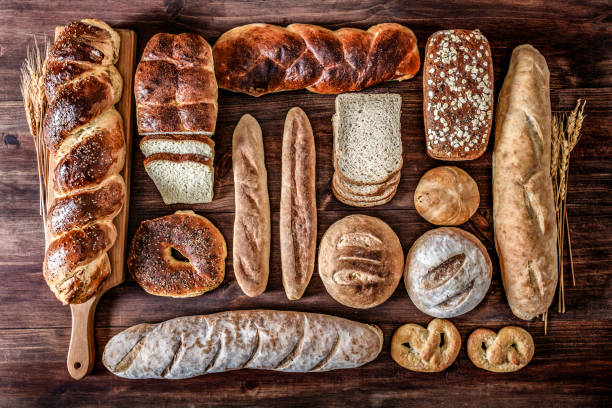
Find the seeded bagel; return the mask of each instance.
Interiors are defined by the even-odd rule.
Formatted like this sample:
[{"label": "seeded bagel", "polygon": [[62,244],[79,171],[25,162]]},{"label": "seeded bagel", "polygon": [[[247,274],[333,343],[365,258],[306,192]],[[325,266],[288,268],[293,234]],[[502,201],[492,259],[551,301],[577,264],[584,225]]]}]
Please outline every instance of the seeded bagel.
[{"label": "seeded bagel", "polygon": [[175,297],[190,297],[197,296],[214,289],[223,281],[225,273],[225,259],[227,255],[226,243],[221,233],[209,220],[190,211],[178,211],[174,214],[142,222],[134,237],[128,259],[128,267],[134,279],[144,290],[153,295]]}]

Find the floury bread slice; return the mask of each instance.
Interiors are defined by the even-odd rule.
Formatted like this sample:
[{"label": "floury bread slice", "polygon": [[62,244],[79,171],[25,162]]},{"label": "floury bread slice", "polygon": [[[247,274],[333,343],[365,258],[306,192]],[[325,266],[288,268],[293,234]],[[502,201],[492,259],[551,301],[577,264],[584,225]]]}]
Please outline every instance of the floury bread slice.
[{"label": "floury bread slice", "polygon": [[214,160],[214,143],[212,139],[204,135],[160,134],[158,135],[149,135],[144,137],[140,143],[140,148],[143,154],[147,157],[153,154],[161,153],[178,154],[196,154]]},{"label": "floury bread slice", "polygon": [[400,117],[401,109],[401,96],[397,94],[360,94],[352,93],[339,95],[336,99],[336,112],[333,119],[334,139],[334,166],[342,179],[350,183],[360,185],[380,184],[386,182],[402,168],[402,147]]},{"label": "floury bread slice", "polygon": [[213,196],[214,170],[211,159],[200,155],[192,154],[179,154],[157,153],[149,156],[144,160],[144,166],[149,176],[154,182],[162,197],[165,204],[182,203],[186,204],[207,203],[212,201]]}]

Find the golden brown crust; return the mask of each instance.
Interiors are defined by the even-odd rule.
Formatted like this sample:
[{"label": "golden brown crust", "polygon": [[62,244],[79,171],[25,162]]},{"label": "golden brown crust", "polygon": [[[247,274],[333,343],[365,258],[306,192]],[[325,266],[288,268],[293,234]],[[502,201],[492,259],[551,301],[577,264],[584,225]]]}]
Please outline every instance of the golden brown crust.
[{"label": "golden brown crust", "polygon": [[125,146],[122,118],[112,106],[120,100],[122,92],[122,78],[114,65],[119,55],[120,37],[109,25],[97,19],[87,19],[69,24],[59,32],[48,56],[43,84],[49,105],[43,121],[43,131],[45,143],[51,155],[54,190],[58,197],[53,203],[46,220],[52,240],[47,243],[43,272],[46,282],[59,300],[64,304],[85,302],[96,292],[111,272],[107,252],[115,242],[117,233],[112,221],[121,209],[126,199],[125,184],[120,174],[125,160]]},{"label": "golden brown crust", "polygon": [[288,299],[295,300],[301,298],[309,283],[314,269],[316,250],[317,226],[316,197],[316,152],[313,132],[308,118],[302,109],[296,107],[291,109],[287,115],[284,128],[282,147],[282,176],[280,210],[280,236],[282,275],[283,285]]},{"label": "golden brown crust", "polygon": [[202,132],[214,134],[217,115],[217,87],[210,45],[200,35],[189,33],[177,34],[159,33],[152,37],[146,46],[136,71],[134,83],[134,91],[136,100],[138,129],[140,134],[163,132]]},{"label": "golden brown crust", "polygon": [[[225,259],[227,255],[226,243],[221,233],[209,220],[190,211],[178,211],[174,214],[142,222],[135,234],[127,261],[130,272],[137,283],[147,292],[154,295],[176,297],[188,297],[197,296],[214,289],[223,281],[225,274]],[[177,259],[178,254],[172,250],[179,252],[186,260]]]},{"label": "golden brown crust", "polygon": [[547,311],[553,299],[558,280],[557,261],[557,228],[550,170],[551,162],[551,115],[548,67],[544,58],[536,49],[529,45],[521,45],[513,51],[508,72],[499,96],[493,159],[493,214],[496,249],[499,256],[502,278],[507,299],[513,313],[519,318],[529,320]]},{"label": "golden brown crust", "polygon": [[532,336],[525,329],[514,326],[508,326],[503,328],[497,333],[491,330],[482,328],[477,329],[469,336],[467,346],[468,356],[475,366],[493,372],[511,372],[519,370],[527,365],[533,357],[535,348]]},{"label": "golden brown crust", "polygon": [[396,288],[401,278],[403,267],[403,257],[402,248],[397,236],[391,228],[380,219],[363,215],[350,215],[332,224],[325,233],[320,243],[318,261],[320,276],[329,294],[337,301],[347,306],[364,309],[374,307],[386,301],[392,294]]},{"label": "golden brown crust", "polygon": [[350,28],[331,31],[322,27],[308,24],[292,24],[285,28],[267,24],[253,24],[237,27],[224,33],[217,41],[213,49],[217,79],[219,87],[256,96],[274,92],[306,88],[312,92],[332,94],[360,90],[378,83],[390,80],[402,80],[412,78],[418,71],[420,64],[416,38],[411,30],[398,24],[385,23],[372,26],[366,31]]},{"label": "golden brown crust", "polygon": [[391,356],[396,363],[409,370],[420,372],[440,372],[449,367],[456,359],[459,353],[461,345],[461,336],[457,329],[451,321],[443,319],[432,319],[426,329],[416,324],[405,324],[396,330],[391,341]]},{"label": "golden brown crust", "polygon": [[52,236],[56,236],[74,229],[83,227],[88,224],[96,221],[111,220],[118,214],[121,209],[126,198],[126,187],[123,178],[118,174],[108,178],[94,189],[90,190],[85,190],[77,193],[62,197],[56,198],[53,202],[47,213],[47,227],[49,232]]},{"label": "golden brown crust", "polygon": [[233,244],[233,266],[236,279],[244,293],[252,297],[256,296],[264,292],[268,282],[271,230],[270,210],[263,142],[261,128],[255,119],[250,114],[245,114],[237,124],[233,134],[232,151],[232,161],[235,191],[235,214]]},{"label": "golden brown crust", "polygon": [[436,225],[459,225],[465,223],[477,211],[480,201],[480,197],[477,184],[467,172],[455,166],[441,166],[429,170],[421,177],[414,193],[414,200],[415,208],[420,215],[429,222]]},{"label": "golden brown crust", "polygon": [[155,134],[144,136],[139,143],[141,147],[145,143],[151,140],[158,140],[181,141],[195,141],[202,142],[208,144],[212,148],[214,148],[215,144],[211,138],[206,135],[202,134],[162,134]]},{"label": "golden brown crust", "polygon": [[425,52],[423,72],[423,108],[425,125],[427,154],[434,159],[457,161],[476,159],[482,155],[486,149],[492,125],[493,109],[493,67],[489,43],[479,30],[462,30],[455,29],[436,32],[429,37]]},{"label": "golden brown crust", "polygon": [[105,123],[101,126],[94,129],[71,146],[69,151],[59,160],[54,170],[54,190],[59,194],[66,194],[72,191],[88,188],[92,188],[111,176],[120,172],[124,165],[126,151],[121,118],[119,114],[113,115],[113,120]]}]

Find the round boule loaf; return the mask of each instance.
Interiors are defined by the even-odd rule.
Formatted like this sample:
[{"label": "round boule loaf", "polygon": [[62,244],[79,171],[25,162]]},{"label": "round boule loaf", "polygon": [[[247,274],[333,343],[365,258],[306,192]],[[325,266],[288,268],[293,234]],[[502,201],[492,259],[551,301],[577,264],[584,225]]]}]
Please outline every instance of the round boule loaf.
[{"label": "round boule loaf", "polygon": [[485,247],[474,235],[460,229],[451,227],[442,227],[427,232],[415,241],[407,256],[405,265],[404,278],[406,289],[411,299],[418,309],[431,316],[442,318],[449,318],[463,314],[475,308],[483,299],[490,285],[492,276],[492,265]]},{"label": "round boule loaf", "polygon": [[476,211],[481,201],[477,184],[467,172],[455,166],[441,166],[430,170],[421,177],[414,194],[414,201],[417,212],[430,223],[437,225],[459,225],[465,223]]},{"label": "round boule loaf", "polygon": [[394,231],[384,222],[378,218],[362,215],[350,215],[336,222],[327,229],[320,243],[318,261],[320,276],[329,294],[337,301],[347,306],[362,309],[374,307],[386,301],[396,288],[401,278],[403,266],[403,254],[400,242]]}]

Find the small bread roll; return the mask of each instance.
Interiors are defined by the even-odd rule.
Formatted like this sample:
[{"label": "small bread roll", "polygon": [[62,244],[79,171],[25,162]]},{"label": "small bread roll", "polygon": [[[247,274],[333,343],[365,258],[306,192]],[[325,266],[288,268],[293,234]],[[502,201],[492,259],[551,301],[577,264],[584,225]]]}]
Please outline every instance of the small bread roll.
[{"label": "small bread roll", "polygon": [[431,316],[441,318],[449,318],[463,314],[475,308],[484,298],[490,285],[492,276],[492,265],[485,247],[474,235],[460,229],[451,227],[442,227],[427,232],[417,239],[408,253],[405,265],[404,280],[407,291],[412,301],[419,310]]},{"label": "small bread roll", "polygon": [[460,225],[467,221],[477,210],[480,200],[478,186],[471,176],[463,170],[454,166],[441,166],[430,170],[421,177],[414,194],[414,201],[417,212],[430,223],[437,225]]}]

